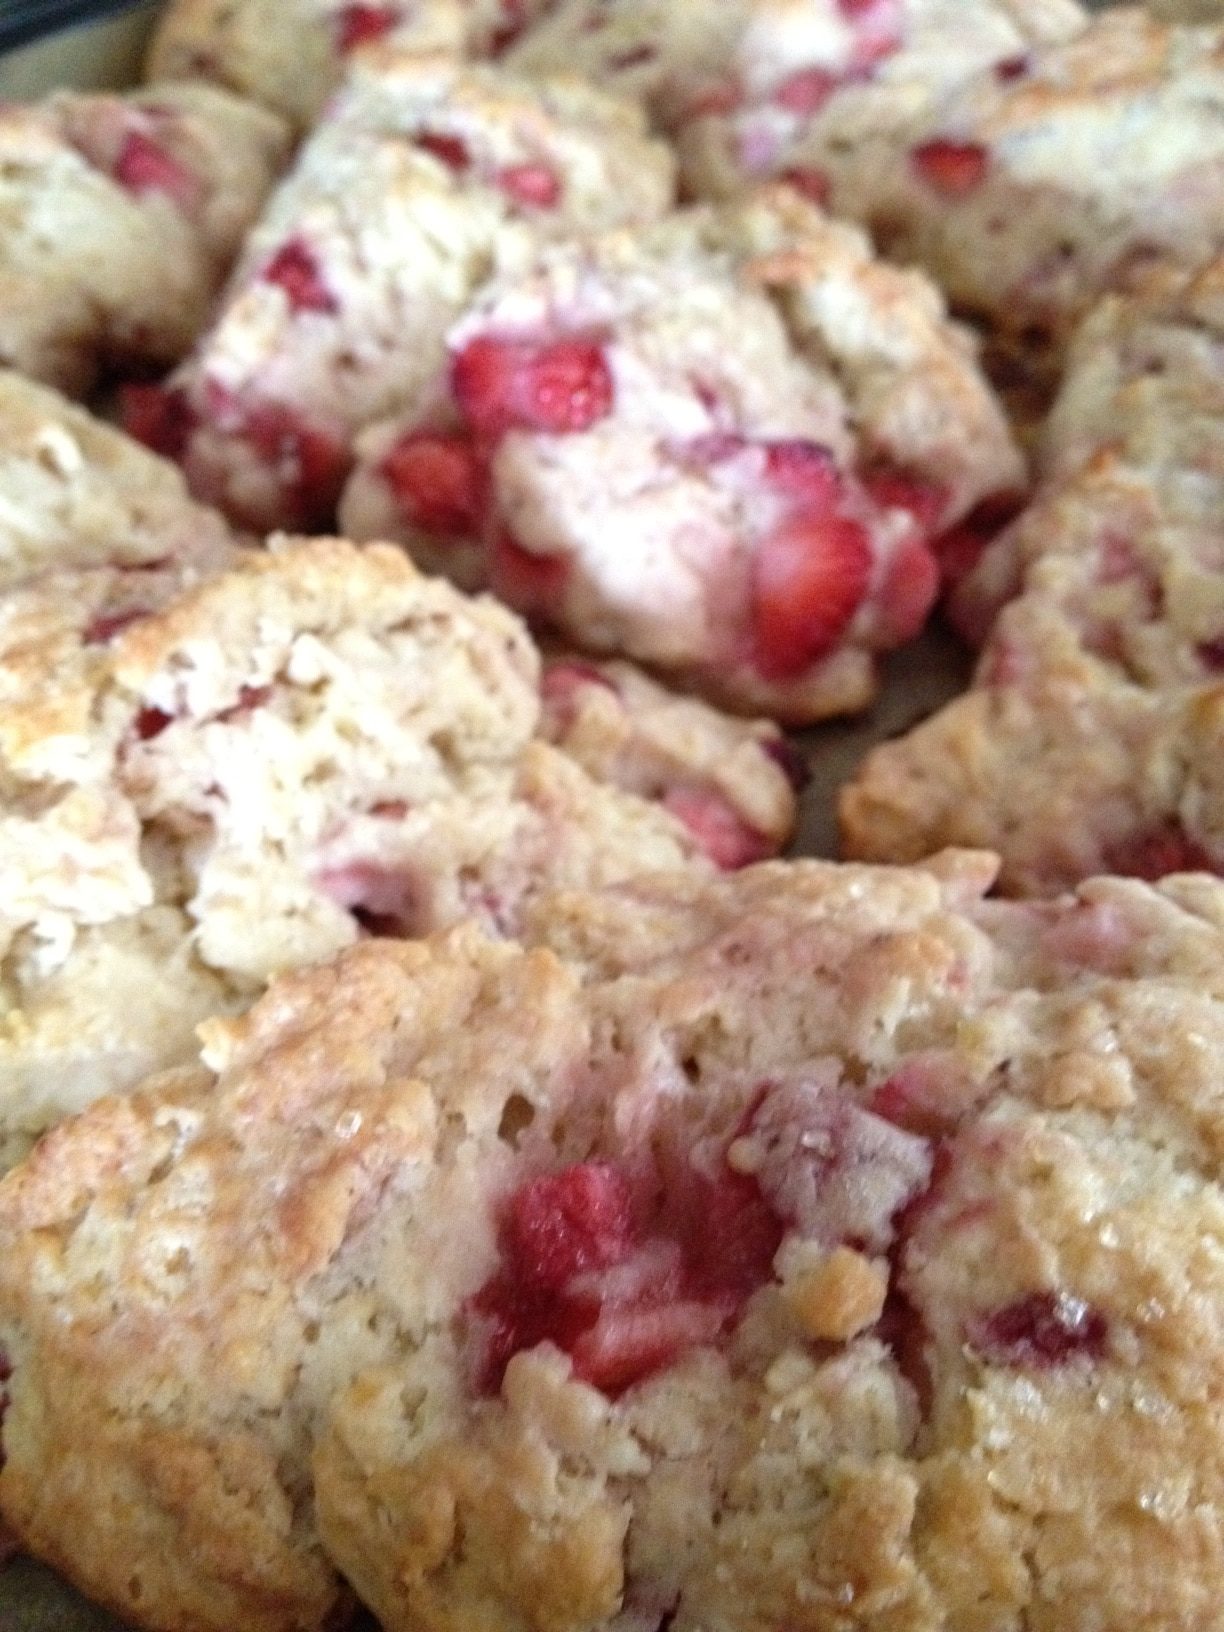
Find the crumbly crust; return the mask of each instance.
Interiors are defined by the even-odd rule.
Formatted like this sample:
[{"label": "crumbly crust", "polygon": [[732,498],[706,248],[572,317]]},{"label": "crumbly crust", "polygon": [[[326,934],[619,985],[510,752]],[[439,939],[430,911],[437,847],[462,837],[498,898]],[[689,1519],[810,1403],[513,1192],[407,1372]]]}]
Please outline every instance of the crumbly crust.
[{"label": "crumbly crust", "polygon": [[163,393],[164,408],[146,434],[183,463],[194,491],[249,526],[324,529],[330,522],[357,432],[370,421],[396,412],[435,377],[444,354],[445,332],[501,259],[521,256],[542,237],[655,218],[671,203],[673,164],[667,149],[646,135],[640,111],[570,77],[533,82],[495,68],[383,47],[364,53],[249,237],[217,319]]},{"label": "crumbly crust", "polygon": [[[783,187],[737,206],[684,212],[656,225],[544,250],[530,267],[497,278],[450,333],[452,403],[443,380],[430,382],[406,417],[368,432],[341,507],[342,525],[357,537],[399,537],[428,566],[471,586],[486,583],[588,650],[626,654],[732,706],[804,721],[861,708],[875,692],[875,653],[914,635],[930,603],[935,576],[926,541],[988,495],[1022,484],[1023,465],[966,334],[948,320],[938,294],[923,278],[876,262],[863,235],[824,216]],[[514,392],[519,342],[575,354],[607,396],[581,423],[494,425],[495,449],[467,454],[480,493],[465,534],[421,525],[404,495],[400,452],[436,436],[453,445],[482,432],[457,384],[470,355],[489,356],[495,391]],[[791,469],[824,461],[835,494],[797,500],[804,517],[825,527],[830,507],[852,520],[862,576],[842,626],[782,666],[752,621],[765,544],[795,504],[790,485],[818,485],[819,472]],[[822,586],[835,601],[841,583]]]},{"label": "crumbly crust", "polygon": [[199,333],[231,261],[288,153],[287,128],[272,113],[205,85],[170,85],[120,96],[56,92],[37,105],[7,104],[0,112],[0,208],[5,224],[0,265],[0,362],[78,395],[88,389],[102,365],[166,365],[179,360]]},{"label": "crumbly crust", "polygon": [[[1188,1632],[1208,1623],[1219,1586],[1221,1459],[1213,1401],[1224,1287],[1217,1056],[1224,1043],[1224,889],[1201,877],[1152,887],[1103,879],[1054,904],[990,902],[991,859],[960,854],[910,872],[797,863],[700,883],[675,876],[537,903],[533,931],[564,955],[487,942],[467,926],[427,944],[367,944],[284,980],[245,1018],[208,1027],[202,1064],[67,1123],[0,1185],[0,1337],[10,1364],[0,1505],[23,1542],[139,1625],[274,1632],[322,1627],[343,1600],[324,1548],[388,1628],[677,1628],[684,1632],[1021,1626],[1070,1632],[1129,1624]],[[481,1300],[510,1274],[516,1200],[625,1184],[647,1209],[664,1173],[667,1203],[626,1265],[640,1287],[660,1253],[684,1251],[712,1278],[744,1272],[744,1233],[719,1219],[776,1216],[776,1254],[736,1294],[734,1312],[615,1389],[579,1380],[569,1338],[518,1345],[499,1386],[477,1386]],[[667,1208],[691,1195],[697,1238]]]}]

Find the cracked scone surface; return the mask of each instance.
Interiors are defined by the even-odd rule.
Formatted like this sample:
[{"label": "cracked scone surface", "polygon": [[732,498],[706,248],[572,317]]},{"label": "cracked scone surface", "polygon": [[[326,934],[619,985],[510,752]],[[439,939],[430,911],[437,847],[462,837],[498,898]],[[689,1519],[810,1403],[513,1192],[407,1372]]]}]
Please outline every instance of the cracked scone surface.
[{"label": "cracked scone surface", "polygon": [[718,883],[639,879],[628,889],[541,902],[533,931],[561,954],[487,942],[469,925],[426,944],[356,946],[331,965],[288,976],[244,1019],[208,1027],[203,1063],[67,1123],[1,1184],[0,1335],[9,1369],[0,1504],[22,1540],[138,1624],[304,1630],[335,1612],[339,1566],[388,1628],[756,1629],[1197,1628],[1210,1622],[1221,1567],[1219,1426],[1214,1406],[1224,1268],[1216,1058],[1224,1040],[1224,893],[1211,880],[1097,881],[1053,904],[986,902],[991,859],[962,853],[912,871],[818,865],[755,868]]},{"label": "cracked scone surface", "polygon": [[353,52],[381,41],[413,51],[484,55],[503,51],[548,0],[392,0],[388,3],[352,3],[348,0],[174,0],[162,10],[149,50],[145,74],[151,80],[211,79],[276,110],[299,128],[308,128],[350,64]]},{"label": "cracked scone surface", "polygon": [[929,80],[898,83],[891,110],[872,107],[889,92],[888,60],[866,86],[826,96],[792,94],[790,111],[754,106],[747,114],[698,120],[686,140],[689,184],[723,191],[757,174],[787,171],[838,214],[866,223],[889,256],[927,268],[956,307],[984,319],[1021,368],[1040,374],[1042,348],[1054,368],[1071,329],[1096,298],[1155,255],[1178,256],[1191,265],[1219,246],[1224,228],[1224,52],[1219,28],[1180,29],[1161,23],[1137,7],[1107,8],[1065,40],[1022,42],[1019,50],[938,93],[928,92]]},{"label": "cracked scone surface", "polygon": [[51,390],[10,371],[0,370],[0,588],[7,589],[47,571],[105,566],[142,570],[174,561],[204,569],[223,566],[232,552],[233,539],[219,515],[192,501],[178,469]]},{"label": "cracked scone surface", "polygon": [[1156,268],[1133,296],[1109,298],[1090,316],[1070,346],[1070,369],[1038,451],[1047,482],[1030,508],[993,543],[951,593],[951,610],[961,628],[984,644],[972,690],[908,736],[875,749],[841,797],[842,830],[850,853],[865,859],[910,860],[950,843],[980,843],[1002,854],[1004,886],[1021,893],[1048,893],[1099,870],[1154,877],[1183,868],[1224,869],[1224,795],[1218,774],[1224,751],[1224,577],[1221,573],[1218,519],[1224,496],[1224,395],[1218,361],[1224,325],[1224,263],[1218,258],[1192,273]]},{"label": "cracked scone surface", "polygon": [[[183,569],[103,570],[46,576],[0,602],[0,874],[6,1013],[1,1125],[20,1141],[100,1092],[129,1085],[144,1068],[181,1059],[193,1025],[215,1009],[248,1003],[274,973],[330,954],[364,935],[414,936],[467,916],[510,934],[526,897],[545,885],[597,887],[648,867],[707,867],[702,830],[657,802],[595,778],[539,737],[539,659],[522,625],[507,611],[421,577],[398,549],[312,540],[281,544],[194,585]],[[153,940],[180,999],[178,1027],[164,1028],[154,1004],[118,1007],[106,1046],[96,1051],[99,959],[133,959]],[[58,1063],[74,1030],[80,1047],[74,1079]]]},{"label": "cracked scone surface", "polygon": [[501,259],[522,257],[538,239],[658,217],[671,202],[673,162],[665,147],[646,135],[641,111],[573,78],[528,81],[490,65],[460,63],[385,46],[364,54],[249,237],[216,320],[170,384],[128,394],[128,428],[183,463],[194,491],[250,526],[326,527],[351,459],[353,437],[366,423],[399,411],[435,376],[445,354],[445,333]]},{"label": "cracked scone surface", "polygon": [[682,212],[661,223],[544,249],[530,267],[498,277],[450,332],[448,374],[426,387],[403,420],[369,431],[340,509],[343,526],[357,537],[402,537],[421,561],[467,585],[483,584],[587,649],[630,656],[726,703],[800,721],[861,708],[875,692],[875,654],[914,636],[931,606],[938,574],[929,543],[982,499],[1023,484],[1023,466],[967,335],[951,322],[931,284],[874,260],[865,239],[780,186],[737,206]]},{"label": "cracked scone surface", "polygon": [[229,265],[288,154],[287,130],[275,115],[213,87],[181,84],[117,96],[56,92],[37,104],[7,104],[0,112],[0,207],[5,225],[0,260],[0,362],[78,395],[89,389],[101,367],[167,365],[182,357],[203,327]]}]

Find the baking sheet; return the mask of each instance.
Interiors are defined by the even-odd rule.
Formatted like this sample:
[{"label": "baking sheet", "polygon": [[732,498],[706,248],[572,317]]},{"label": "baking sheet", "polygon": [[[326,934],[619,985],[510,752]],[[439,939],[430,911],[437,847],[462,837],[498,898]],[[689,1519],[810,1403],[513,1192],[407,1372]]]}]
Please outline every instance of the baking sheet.
[{"label": "baking sheet", "polygon": [[[892,656],[879,702],[866,716],[808,731],[798,740],[812,768],[812,781],[804,796],[796,854],[831,857],[836,852],[835,795],[869,747],[907,729],[965,686],[969,658],[953,636],[936,628],[912,646]],[[72,30],[0,59],[0,97],[29,98],[61,85],[92,89],[121,86],[136,79],[143,44],[155,5],[148,5],[99,25]],[[125,1632],[120,1623],[81,1599],[48,1570],[28,1559],[14,1559],[0,1570],[0,1632]]]}]

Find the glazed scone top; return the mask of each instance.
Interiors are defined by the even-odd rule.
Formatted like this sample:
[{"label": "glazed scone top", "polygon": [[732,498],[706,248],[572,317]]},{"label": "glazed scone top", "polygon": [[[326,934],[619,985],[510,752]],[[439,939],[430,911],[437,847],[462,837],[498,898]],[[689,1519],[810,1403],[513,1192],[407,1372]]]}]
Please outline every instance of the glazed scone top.
[{"label": "glazed scone top", "polygon": [[102,363],[169,363],[179,359],[194,339],[237,248],[288,154],[285,124],[264,110],[210,86],[178,85],[120,95],[56,92],[39,104],[7,104],[0,112],[0,152],[4,160],[0,199],[6,225],[0,263],[0,361],[77,393],[88,388]]},{"label": "glazed scone top", "polygon": [[1224,1264],[1216,1055],[1224,1044],[1224,895],[1205,879],[1150,888],[1107,880],[1040,908],[984,902],[991,862],[963,855],[911,873],[798,864],[697,887],[661,880],[540,906],[538,928],[566,957],[489,944],[466,927],[425,946],[366,946],[284,981],[244,1020],[209,1028],[203,1067],[92,1111],[51,1137],[1,1188],[0,1335],[11,1371],[0,1501],[22,1540],[137,1623],[284,1632],[323,1626],[341,1593],[324,1547],[388,1628],[678,1628],[687,1631],[1023,1625],[1074,1632],[1136,1620],[1162,1632],[1205,1625],[1218,1583],[1221,1459],[1214,1411]]},{"label": "glazed scone top", "polygon": [[222,518],[191,500],[179,471],[52,391],[9,371],[0,371],[0,585],[6,588],[46,571],[108,565],[142,569],[171,561],[206,569],[223,565],[234,544]]},{"label": "glazed scone top", "polygon": [[663,144],[647,138],[640,111],[572,78],[531,82],[488,65],[468,65],[384,47],[366,52],[249,237],[216,321],[167,391],[149,429],[129,418],[130,429],[183,461],[194,490],[252,526],[324,526],[335,503],[357,429],[413,399],[441,364],[445,330],[502,258],[522,257],[541,237],[658,217],[673,198],[673,161]]},{"label": "glazed scone top", "polygon": [[[426,390],[406,420],[367,434],[340,513],[355,537],[402,536],[427,565],[470,585],[489,581],[500,595],[554,623],[575,644],[653,663],[732,705],[804,719],[860,707],[872,693],[872,652],[912,636],[930,607],[936,571],[926,543],[985,496],[1021,485],[1024,468],[966,335],[948,320],[936,290],[921,277],[875,262],[861,233],[829,220],[782,186],[732,208],[684,211],[654,225],[544,249],[530,266],[495,279],[451,332],[449,378]],[[466,472],[465,515],[418,521],[412,476],[423,446]],[[775,539],[789,552],[796,512],[817,533],[802,557],[823,582],[778,595],[779,619],[759,615]]]},{"label": "glazed scone top", "polygon": [[382,40],[412,51],[483,55],[503,50],[542,7],[541,0],[393,0],[354,4],[347,0],[174,0],[163,9],[146,60],[146,75],[151,80],[202,78],[217,81],[272,108],[301,128],[310,125],[358,51]]}]

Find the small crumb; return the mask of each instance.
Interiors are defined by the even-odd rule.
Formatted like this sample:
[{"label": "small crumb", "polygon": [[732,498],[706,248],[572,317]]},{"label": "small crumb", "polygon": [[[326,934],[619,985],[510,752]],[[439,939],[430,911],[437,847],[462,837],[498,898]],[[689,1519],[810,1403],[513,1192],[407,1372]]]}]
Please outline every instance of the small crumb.
[{"label": "small crumb", "polygon": [[789,1253],[782,1269],[786,1299],[808,1336],[815,1340],[846,1341],[879,1321],[889,1283],[886,1266],[842,1245],[828,1253],[810,1243],[799,1243],[799,1251]]}]

